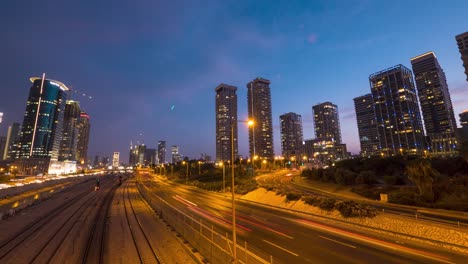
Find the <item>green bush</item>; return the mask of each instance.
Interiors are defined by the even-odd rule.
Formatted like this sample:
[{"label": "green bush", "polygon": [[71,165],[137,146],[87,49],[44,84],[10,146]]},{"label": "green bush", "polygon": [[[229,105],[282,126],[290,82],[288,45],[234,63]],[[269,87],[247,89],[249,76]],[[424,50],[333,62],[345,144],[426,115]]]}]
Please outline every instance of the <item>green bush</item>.
[{"label": "green bush", "polygon": [[353,201],[343,201],[341,202],[337,202],[335,205],[336,209],[339,211],[342,216],[346,218],[353,217],[368,217],[372,218],[376,216],[377,212],[375,208],[371,208],[371,207],[358,204]]},{"label": "green bush", "polygon": [[314,206],[318,206],[320,203],[320,197],[316,196],[308,195],[309,196],[304,196],[302,199],[305,203],[306,204]]}]

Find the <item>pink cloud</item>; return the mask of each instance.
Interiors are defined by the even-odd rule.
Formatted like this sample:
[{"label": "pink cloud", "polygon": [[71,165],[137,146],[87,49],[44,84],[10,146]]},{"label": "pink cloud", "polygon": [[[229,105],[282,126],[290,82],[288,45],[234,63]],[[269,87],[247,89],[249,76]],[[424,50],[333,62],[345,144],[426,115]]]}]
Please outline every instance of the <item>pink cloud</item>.
[{"label": "pink cloud", "polygon": [[310,34],[307,38],[308,43],[312,44],[316,43],[317,39],[317,35],[315,33],[311,33],[313,34]]}]

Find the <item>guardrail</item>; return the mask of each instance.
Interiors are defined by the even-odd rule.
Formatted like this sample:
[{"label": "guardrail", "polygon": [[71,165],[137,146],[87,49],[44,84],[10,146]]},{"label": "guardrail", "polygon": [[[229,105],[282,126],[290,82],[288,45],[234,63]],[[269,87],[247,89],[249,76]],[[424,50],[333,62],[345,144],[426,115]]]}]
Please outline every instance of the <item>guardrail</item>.
[{"label": "guardrail", "polygon": [[[176,208],[160,197],[151,192],[145,185],[138,184],[138,189],[147,202],[156,212],[164,220],[196,250],[211,263],[232,263],[233,242],[229,238],[228,233],[222,234],[214,230],[214,226],[207,221],[206,223],[187,214]],[[262,264],[273,263],[273,258],[266,260],[252,252],[248,248],[246,240],[243,246],[237,244],[237,263]]]}]

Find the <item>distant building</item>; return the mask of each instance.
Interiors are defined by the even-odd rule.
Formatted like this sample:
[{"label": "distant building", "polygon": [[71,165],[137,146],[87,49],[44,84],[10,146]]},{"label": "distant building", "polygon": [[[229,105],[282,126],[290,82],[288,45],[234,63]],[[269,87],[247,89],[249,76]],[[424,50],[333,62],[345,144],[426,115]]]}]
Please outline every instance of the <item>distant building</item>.
[{"label": "distant building", "polygon": [[81,112],[79,102],[71,100],[67,100],[65,108],[64,118],[63,125],[63,130],[61,144],[59,156],[59,160],[65,160],[76,161],[77,157],[77,150],[79,130],[79,121]]},{"label": "distant building", "polygon": [[141,166],[145,165],[145,160],[146,146],[143,144],[138,144],[134,146],[131,146],[130,149],[129,162],[130,166]]},{"label": "distant building", "polygon": [[272,113],[270,81],[262,78],[261,78],[257,78],[247,84],[248,92],[247,90],[248,104],[248,115],[249,119],[254,121],[252,129],[249,129],[249,148],[251,157],[257,156],[260,158],[264,158],[274,160],[273,132]]},{"label": "distant building", "polygon": [[146,148],[145,150],[144,161],[144,165],[147,166],[151,166],[154,164],[156,164],[157,156],[157,150],[153,148]]},{"label": "distant building", "polygon": [[182,161],[182,156],[179,152],[179,147],[177,145],[173,145],[171,148],[172,159],[172,163],[177,163]]},{"label": "distant building", "polygon": [[13,123],[12,125],[8,127],[8,130],[6,140],[6,144],[5,148],[3,152],[0,152],[2,155],[4,160],[13,160],[18,158],[19,156],[19,151],[20,135],[21,127],[19,123]]},{"label": "distant building", "polygon": [[287,159],[294,157],[297,159],[301,157],[303,138],[303,134],[302,119],[301,115],[295,113],[289,112],[291,113],[284,114],[280,116],[280,126],[281,138],[282,156]]},{"label": "distant building", "polygon": [[468,110],[465,110],[465,111],[459,114],[461,127],[461,128],[456,129],[458,130],[458,137],[462,144],[468,142]]},{"label": "distant building", "polygon": [[166,141],[158,141],[158,164],[165,164],[166,162]]},{"label": "distant building", "polygon": [[312,107],[313,108],[314,122],[315,135],[317,139],[324,141],[331,141],[337,144],[341,144],[341,133],[339,119],[338,111],[338,107],[330,102],[323,102],[325,103],[318,104]]},{"label": "distant building", "polygon": [[427,147],[431,155],[448,156],[457,155],[457,142],[455,134],[457,127],[450,95],[445,74],[433,52],[426,53],[412,58],[411,62],[415,78],[425,128],[427,137]]},{"label": "distant building", "polygon": [[[234,147],[234,157],[236,157],[238,152],[238,133],[237,129],[238,125],[237,112],[237,102],[236,87],[225,84],[220,84],[215,89],[216,94],[215,99],[215,103],[216,107],[215,111],[216,117],[216,161],[226,161],[231,160],[232,151]],[[234,140],[233,147],[232,146],[231,137],[232,131]]]},{"label": "distant building", "polygon": [[465,33],[458,35],[455,37],[456,39],[460,54],[461,54],[461,58],[463,62],[463,65],[465,69],[465,73],[467,78],[466,80],[468,81],[468,32],[465,32]]},{"label": "distant building", "polygon": [[1,125],[3,118],[3,114],[4,116],[3,112],[0,112],[0,123]]},{"label": "distant building", "polygon": [[201,153],[200,156],[200,160],[206,162],[210,162],[212,161],[211,156],[205,153]]},{"label": "distant building", "polygon": [[335,142],[328,140],[321,140],[317,138],[316,139],[304,140],[304,155],[307,162],[311,163],[318,167],[329,166],[333,164],[336,161],[342,160],[348,158],[349,154],[347,151],[346,144],[336,144]]},{"label": "distant building", "polygon": [[116,168],[119,167],[119,162],[120,152],[114,152],[113,155],[112,167]]},{"label": "distant building", "polygon": [[[0,136],[0,153],[3,153],[6,148],[6,145],[7,137],[3,136]],[[0,160],[4,160],[3,156],[4,155],[0,156]]]},{"label": "distant building", "polygon": [[374,101],[380,149],[381,155],[388,156],[402,154],[422,154],[424,147],[424,136],[417,95],[412,76],[412,72],[401,64],[370,75],[369,79],[372,96]]},{"label": "distant building", "polygon": [[78,130],[77,151],[76,153],[77,157],[76,159],[79,165],[87,165],[88,160],[87,156],[88,152],[89,139],[90,131],[91,124],[90,126],[90,118],[88,114],[84,112],[81,112],[78,124]]},{"label": "distant building", "polygon": [[376,117],[373,99],[371,94],[368,94],[354,98],[354,103],[356,115],[361,151],[360,153],[362,157],[368,157],[376,155],[380,155],[379,150],[379,142]]}]

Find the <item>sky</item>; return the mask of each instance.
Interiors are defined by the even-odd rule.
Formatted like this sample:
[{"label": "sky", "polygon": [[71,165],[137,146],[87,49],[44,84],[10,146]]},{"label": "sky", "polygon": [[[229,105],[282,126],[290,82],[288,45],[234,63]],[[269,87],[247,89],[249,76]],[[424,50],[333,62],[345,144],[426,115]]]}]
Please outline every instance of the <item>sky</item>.
[{"label": "sky", "polygon": [[[354,154],[360,150],[353,98],[370,92],[369,75],[400,63],[411,69],[410,58],[433,50],[446,74],[457,121],[459,113],[468,108],[468,85],[455,39],[455,35],[468,31],[468,0],[439,1],[369,0],[278,1],[144,0],[82,1],[60,0],[22,0],[3,2],[0,11],[0,112],[4,113],[3,122],[0,126],[0,135],[6,135],[7,126],[14,122],[22,122],[30,86],[29,77],[42,75],[62,82],[73,90],[72,99],[78,100],[91,119],[89,155],[111,156],[112,152],[119,151],[124,161],[128,160],[129,141],[145,143],[148,147],[156,147],[159,140],[165,140],[169,146],[178,144],[181,154],[197,159],[202,152],[215,157],[215,87],[222,82],[238,87],[238,115],[241,120],[247,118],[247,83],[257,77],[269,79],[271,86],[275,155],[281,155],[279,116],[290,111],[302,115],[305,140],[314,138],[312,105],[327,101],[338,105],[343,141]],[[246,127],[239,129],[239,153],[248,157],[248,136]]]}]

